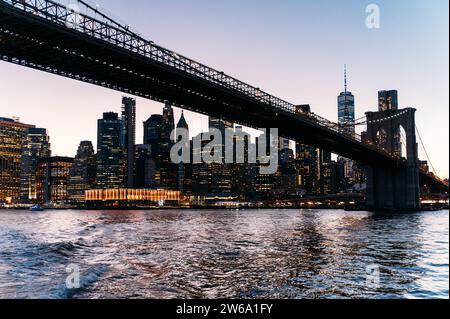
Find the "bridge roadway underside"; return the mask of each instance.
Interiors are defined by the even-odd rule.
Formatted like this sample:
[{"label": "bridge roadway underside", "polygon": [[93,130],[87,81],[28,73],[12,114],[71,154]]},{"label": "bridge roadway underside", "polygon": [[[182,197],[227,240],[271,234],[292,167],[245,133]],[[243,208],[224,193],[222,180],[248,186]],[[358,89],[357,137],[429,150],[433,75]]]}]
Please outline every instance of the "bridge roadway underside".
[{"label": "bridge roadway underside", "polygon": [[222,86],[130,51],[66,27],[0,4],[0,56],[2,60],[20,64],[24,66],[90,83],[161,102],[168,101],[175,106],[215,117],[220,117],[252,128],[279,128],[279,135],[316,147],[328,150],[367,165],[396,167],[402,164],[363,144],[287,111],[276,109],[236,90]]}]

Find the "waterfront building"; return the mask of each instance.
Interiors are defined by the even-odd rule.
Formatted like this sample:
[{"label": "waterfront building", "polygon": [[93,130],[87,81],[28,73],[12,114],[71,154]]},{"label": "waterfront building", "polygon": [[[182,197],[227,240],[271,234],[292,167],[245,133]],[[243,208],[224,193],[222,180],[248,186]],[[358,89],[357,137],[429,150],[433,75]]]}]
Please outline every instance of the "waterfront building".
[{"label": "waterfront building", "polygon": [[343,166],[341,163],[334,161],[327,161],[322,163],[321,182],[321,195],[331,195],[338,194],[341,189],[341,182],[343,179]]},{"label": "waterfront building", "polygon": [[144,189],[134,189],[121,188],[117,189],[98,189],[86,191],[86,202],[90,205],[102,207],[109,207],[120,206],[124,207],[129,206],[144,206],[148,207],[153,206],[178,206],[183,197],[181,192],[172,190],[164,190],[160,189],[156,190]]},{"label": "waterfront building", "polygon": [[85,199],[85,191],[94,187],[96,174],[96,155],[91,141],[82,141],[80,144],[75,157],[74,162],[70,169],[68,183],[68,192],[69,202],[76,204],[83,203]]},{"label": "waterfront building", "polygon": [[38,164],[37,177],[40,183],[39,188],[45,193],[43,201],[38,204],[48,203],[57,204],[55,205],[67,204],[69,200],[68,183],[70,174],[70,170],[74,162],[74,159],[69,157],[64,157],[57,156],[39,160],[41,161]]},{"label": "waterfront building", "polygon": [[119,188],[124,185],[125,175],[123,162],[124,152],[121,143],[122,122],[119,118],[117,113],[110,112],[103,114],[103,118],[98,120],[97,154],[97,167],[96,188],[102,189]]},{"label": "waterfront building", "polygon": [[4,118],[0,118],[0,203],[17,203],[20,198],[21,171],[22,149],[23,143],[25,139],[27,129],[34,128],[34,126],[22,123],[15,119]]},{"label": "waterfront building", "polygon": [[47,130],[42,128],[28,128],[26,131],[25,137],[22,148],[21,173],[21,192],[20,201],[23,203],[39,203],[43,202],[45,194],[42,191],[42,189],[39,185],[37,178],[37,168],[40,160],[51,156],[50,141]]},{"label": "waterfront building", "polygon": [[123,97],[122,100],[122,139],[121,143],[124,150],[124,156],[123,163],[125,166],[125,178],[124,183],[127,187],[132,188],[134,183],[133,181],[134,175],[134,161],[135,155],[136,133],[136,100],[132,98],[128,97]]}]

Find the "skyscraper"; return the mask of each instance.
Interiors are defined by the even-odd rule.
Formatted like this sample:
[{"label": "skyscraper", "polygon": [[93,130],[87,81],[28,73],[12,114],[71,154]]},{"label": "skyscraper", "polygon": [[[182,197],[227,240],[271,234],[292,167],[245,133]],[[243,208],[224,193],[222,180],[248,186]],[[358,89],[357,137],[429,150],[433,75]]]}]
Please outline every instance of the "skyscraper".
[{"label": "skyscraper", "polygon": [[124,186],[124,177],[125,175],[123,161],[123,149],[121,146],[121,142],[122,122],[119,118],[117,113],[110,112],[103,114],[103,118],[98,120],[97,154],[97,169],[96,188],[103,189],[109,189],[120,188]]},{"label": "skyscraper", "polygon": [[[211,193],[211,178],[212,176],[209,165],[208,163],[201,162],[199,163],[193,163],[192,168],[192,190],[195,195],[206,195]],[[193,158],[203,158],[205,146],[212,141],[206,140],[202,140],[202,135],[201,134],[193,138],[193,140],[201,140],[199,147],[197,147],[197,144],[191,141],[192,150],[192,154]]]},{"label": "skyscraper", "polygon": [[[318,162],[318,153],[316,148],[300,143],[296,142],[295,156],[295,160],[297,173],[297,186],[305,191],[309,194],[313,194],[316,193],[318,186],[318,177],[319,173],[318,171],[319,167]],[[298,105],[297,108],[297,113],[301,114],[304,113],[310,113],[311,109],[310,105]]]},{"label": "skyscraper", "polygon": [[279,157],[280,161],[277,179],[277,189],[284,194],[294,191],[297,187],[296,183],[297,171],[296,173],[295,156],[293,150],[287,147],[290,145],[286,144],[283,149],[280,149],[279,153]]},{"label": "skyscraper", "polygon": [[151,188],[159,188],[161,184],[161,166],[163,154],[162,142],[163,115],[152,115],[144,124],[144,145],[148,145],[150,148],[150,155],[153,162],[153,169],[151,172]]},{"label": "skyscraper", "polygon": [[35,126],[21,123],[17,120],[5,118],[0,118],[0,203],[17,203],[20,197],[20,181],[21,169],[22,147],[26,134],[26,130],[34,127]]},{"label": "skyscraper", "polygon": [[226,164],[224,160],[225,156],[226,130],[231,130],[234,128],[234,124],[231,122],[226,120],[209,117],[209,126],[210,130],[213,129],[220,131],[222,138],[221,144],[214,145],[215,149],[222,149],[222,155],[221,159],[222,163],[211,163],[209,166],[211,177],[211,192],[216,194],[231,193],[232,184],[232,164]]},{"label": "skyscraper", "polygon": [[155,163],[151,156],[151,146],[146,144],[136,145],[135,150],[135,158],[134,162],[135,167],[134,172],[134,188],[140,189],[149,188],[156,188],[155,182],[155,172],[156,168]]},{"label": "skyscraper", "polygon": [[222,134],[222,135],[225,139],[225,130],[228,129],[232,129],[234,128],[234,124],[232,122],[222,119],[211,117],[209,117],[209,126],[210,130],[211,128],[219,130]]},{"label": "skyscraper", "polygon": [[30,128],[26,130],[25,139],[23,143],[22,150],[21,175],[21,202],[28,203],[42,203],[44,196],[39,186],[38,188],[37,174],[38,162],[42,159],[47,158],[51,156],[50,144],[50,140],[46,129],[40,128]]},{"label": "skyscraper", "polygon": [[[386,112],[398,110],[399,106],[398,99],[398,91],[394,90],[387,91],[379,91],[378,96],[379,112]],[[393,138],[394,138],[393,153],[394,156],[401,157],[402,155],[401,135],[401,131],[400,127],[399,127]],[[390,148],[386,145],[382,145],[387,141],[384,140],[385,136],[380,136],[380,146],[386,149]],[[381,131],[380,134],[384,134]]]},{"label": "skyscraper", "polygon": [[[232,164],[232,185],[231,192],[245,199],[249,198],[253,196],[255,191],[256,175],[256,163],[249,163],[249,156],[248,156],[250,148],[256,147],[252,144],[250,135],[246,134],[245,135],[237,134],[234,136],[233,147],[234,158],[237,159],[238,155],[238,145],[244,145],[244,163],[238,163]],[[236,127],[236,131],[244,132],[242,127]]]},{"label": "skyscraper", "polygon": [[168,103],[166,103],[163,112],[162,121],[160,146],[161,150],[160,175],[161,181],[161,188],[173,190],[177,188],[177,180],[178,166],[173,163],[170,158],[170,153],[171,149],[175,142],[171,135],[175,128],[174,112],[172,106]]},{"label": "skyscraper", "polygon": [[128,97],[123,97],[122,100],[122,139],[121,143],[125,154],[123,162],[125,166],[125,179],[124,184],[129,188],[133,188],[134,168],[135,147],[136,141],[136,100],[132,98]]},{"label": "skyscraper", "polygon": [[143,144],[152,145],[158,143],[162,138],[162,131],[163,119],[162,115],[161,115],[156,114],[151,116],[148,120],[144,122],[144,139]]},{"label": "skyscraper", "polygon": [[40,189],[42,189],[44,194],[43,198],[39,203],[67,204],[69,200],[68,183],[70,174],[70,170],[75,159],[68,157],[63,157],[55,156],[57,157],[52,157],[41,159],[38,165],[37,174],[38,179],[41,183]]},{"label": "skyscraper", "polygon": [[162,139],[164,143],[170,141],[174,142],[171,139],[171,135],[175,128],[175,124],[174,113],[172,106],[168,103],[166,103],[164,108],[163,111],[162,134]]},{"label": "skyscraper", "polygon": [[344,92],[341,93],[338,98],[338,120],[340,127],[341,133],[352,136],[355,134],[355,98],[353,94],[346,89],[348,88],[347,81],[347,69],[345,65],[345,87]]},{"label": "skyscraper", "polygon": [[[263,174],[260,169],[262,166],[266,166],[264,159],[269,158],[270,150],[272,143],[276,143],[280,141],[273,141],[269,131],[268,131],[256,138],[256,142],[257,158],[257,170],[255,180],[255,192],[259,194],[259,196],[264,196],[268,195],[268,193],[276,188],[276,183],[278,172],[279,167],[277,167],[277,174]],[[260,141],[265,139],[265,151],[260,149]]]},{"label": "skyscraper", "polygon": [[379,91],[378,93],[379,111],[382,112],[390,110],[398,110],[399,105],[398,102],[398,91],[394,90],[390,90],[388,91]]},{"label": "skyscraper", "polygon": [[92,142],[88,141],[82,141],[79,146],[74,162],[70,169],[68,184],[68,193],[69,201],[73,203],[81,203],[85,201],[85,191],[93,188],[94,187],[96,172],[96,158]]},{"label": "skyscraper", "polygon": [[332,155],[330,151],[318,150],[319,168],[319,183],[318,194],[323,195],[329,195],[338,193],[342,189],[341,184],[344,179],[344,166],[345,162],[337,162],[332,160]]},{"label": "skyscraper", "polygon": [[[353,94],[348,91],[347,70],[345,65],[344,78],[344,92],[341,93],[338,98],[338,120],[340,132],[353,138],[356,132],[355,125],[355,98]],[[346,182],[349,185],[353,183],[353,176],[354,164],[355,164],[352,160],[340,157],[339,162],[344,165],[345,176]]]},{"label": "skyscraper", "polygon": [[184,115],[184,111],[182,111],[182,113],[179,122],[178,120],[177,129],[183,129],[189,131],[189,127]]},{"label": "skyscraper", "polygon": [[[192,191],[192,163],[187,163],[181,162],[178,166],[178,175],[177,180],[178,190],[185,194],[190,194]],[[181,129],[185,130],[189,133],[189,127],[186,120],[184,116],[184,112],[183,111],[177,126],[177,131]],[[187,141],[185,147],[189,147],[189,141]],[[178,137],[178,142],[180,142],[181,137]],[[191,154],[188,155],[191,157]],[[177,132],[177,136],[179,135]]]}]

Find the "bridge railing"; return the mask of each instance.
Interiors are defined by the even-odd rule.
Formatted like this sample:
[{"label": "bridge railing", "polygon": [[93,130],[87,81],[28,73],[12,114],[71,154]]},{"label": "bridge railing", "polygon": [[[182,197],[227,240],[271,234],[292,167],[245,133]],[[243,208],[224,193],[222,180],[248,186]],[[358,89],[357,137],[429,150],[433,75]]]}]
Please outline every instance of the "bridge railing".
[{"label": "bridge railing", "polygon": [[50,0],[0,0],[0,4],[6,4],[18,9],[40,17],[62,26],[67,27],[135,53],[203,79],[207,80],[220,86],[237,91],[255,100],[280,110],[293,114],[322,127],[343,135],[358,142],[364,142],[367,146],[392,157],[391,154],[373,144],[362,140],[361,136],[355,133],[345,134],[339,125],[313,113],[298,113],[295,105],[267,93],[257,88],[219,71],[155,44],[153,41],[148,41],[130,30],[128,26],[123,26],[103,15],[103,21],[74,9],[72,6],[66,6],[58,2]]},{"label": "bridge railing", "polygon": [[51,0],[0,0],[0,1],[11,5],[18,9],[34,14],[51,21],[71,28],[94,37],[147,57],[164,64],[215,83],[221,86],[234,89],[259,101],[281,109],[293,112],[296,108],[292,104],[269,94],[257,88],[252,86],[212,68],[155,44],[154,42],[144,39],[140,36],[124,27],[117,26],[84,14],[70,7]]}]

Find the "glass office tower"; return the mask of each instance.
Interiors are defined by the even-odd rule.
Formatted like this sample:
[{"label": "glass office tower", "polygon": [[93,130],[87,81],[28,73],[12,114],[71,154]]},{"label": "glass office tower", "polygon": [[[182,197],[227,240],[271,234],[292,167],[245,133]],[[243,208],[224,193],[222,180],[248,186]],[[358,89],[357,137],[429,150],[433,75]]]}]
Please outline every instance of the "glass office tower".
[{"label": "glass office tower", "polygon": [[20,198],[20,182],[21,170],[22,146],[25,139],[27,129],[34,128],[34,126],[21,123],[18,120],[6,118],[0,118],[0,203],[17,203]]},{"label": "glass office tower", "polygon": [[112,189],[124,187],[124,177],[125,175],[123,162],[124,152],[121,143],[121,138],[122,122],[119,118],[117,113],[110,112],[103,114],[103,118],[98,120],[97,154],[97,171],[96,188],[103,189]]},{"label": "glass office tower", "polygon": [[25,138],[22,149],[21,178],[21,202],[26,203],[42,203],[44,199],[44,195],[38,186],[37,173],[38,162],[42,159],[47,158],[51,156],[50,143],[50,139],[46,129],[40,128],[30,128],[27,129]]}]

